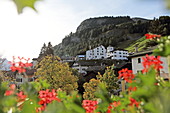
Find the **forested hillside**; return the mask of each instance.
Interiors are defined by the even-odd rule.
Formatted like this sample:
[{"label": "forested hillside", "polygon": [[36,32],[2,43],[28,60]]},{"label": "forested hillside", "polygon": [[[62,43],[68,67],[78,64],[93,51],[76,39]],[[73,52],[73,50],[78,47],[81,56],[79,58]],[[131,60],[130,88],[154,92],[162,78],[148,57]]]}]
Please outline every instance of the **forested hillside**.
[{"label": "forested hillside", "polygon": [[132,44],[139,39],[144,36],[144,34],[149,32],[163,35],[167,35],[170,34],[170,17],[168,16],[163,16],[157,19],[155,18],[152,20],[145,19],[141,18],[130,18],[129,16],[125,16],[123,17],[105,17],[91,18],[83,21],[77,28],[76,32],[72,34],[72,32],[63,39],[61,43],[55,46],[54,45],[54,49],[55,55],[62,57],[63,56],[74,56],[78,54],[84,53],[85,51],[98,46],[100,45],[104,45],[106,47],[110,45],[122,49],[127,48]]}]

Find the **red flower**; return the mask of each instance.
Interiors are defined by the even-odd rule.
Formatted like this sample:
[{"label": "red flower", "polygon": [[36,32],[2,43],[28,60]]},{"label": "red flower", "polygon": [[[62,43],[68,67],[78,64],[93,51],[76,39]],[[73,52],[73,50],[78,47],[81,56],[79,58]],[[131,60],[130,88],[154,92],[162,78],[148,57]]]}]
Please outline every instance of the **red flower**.
[{"label": "red flower", "polygon": [[86,113],[93,113],[94,111],[97,107],[98,102],[97,101],[89,100],[83,100],[82,105],[83,107],[86,111]]},{"label": "red flower", "polygon": [[11,84],[10,87],[11,90],[15,90],[16,86],[15,84]]},{"label": "red flower", "polygon": [[[22,73],[26,71],[26,69],[25,68],[33,66],[32,65],[32,63],[28,63],[28,62],[30,59],[31,58],[25,59],[24,57],[20,58],[22,57],[18,57],[19,61],[20,62],[15,62],[15,58],[16,59],[13,55],[13,61],[12,62],[8,62],[12,65],[10,68],[13,72],[18,71],[20,73]],[[23,60],[27,62],[25,64],[23,61]]]},{"label": "red flower", "polygon": [[57,95],[56,90],[52,89],[51,93],[49,89],[46,90],[43,90],[39,91],[39,95],[40,101],[38,103],[39,105],[43,105],[37,109],[37,111],[41,111],[45,110],[47,104],[48,104],[55,100],[59,102],[61,101],[58,97],[57,99]]},{"label": "red flower", "polygon": [[127,82],[131,83],[133,81],[131,80],[135,78],[135,76],[132,72],[132,70],[128,70],[126,67],[125,69],[123,69],[118,72],[119,74],[118,78],[120,78],[118,79],[122,78]]},{"label": "red flower", "polygon": [[121,105],[120,101],[116,102],[116,101],[112,103],[111,102],[108,108],[107,113],[111,113],[111,111],[112,109]]},{"label": "red flower", "polygon": [[137,89],[137,87],[133,87],[131,85],[128,89],[128,91],[136,91]]},{"label": "red flower", "polygon": [[7,96],[14,94],[16,86],[14,85],[16,84],[12,84],[11,83],[10,88],[8,91],[7,89],[4,95]]},{"label": "red flower", "polygon": [[157,58],[154,56],[148,56],[146,53],[146,57],[141,58],[143,59],[142,65],[143,64],[144,69],[142,71],[143,73],[148,72],[148,70],[151,66],[155,67],[153,68],[158,71],[164,67],[160,65],[163,63],[160,59],[160,56],[157,56]]},{"label": "red flower", "polygon": [[159,38],[161,37],[161,35],[151,34],[145,34],[146,39],[150,39]]},{"label": "red flower", "polygon": [[3,95],[8,96],[9,96],[15,93],[14,92],[13,90],[6,90],[5,94]]},{"label": "red flower", "polygon": [[27,96],[25,95],[24,94],[21,90],[20,92],[16,94],[18,98],[19,101],[21,101],[25,100]]},{"label": "red flower", "polygon": [[136,105],[136,107],[139,107],[140,102],[138,102],[135,100],[136,99],[130,98],[130,104],[128,105],[132,106]]}]

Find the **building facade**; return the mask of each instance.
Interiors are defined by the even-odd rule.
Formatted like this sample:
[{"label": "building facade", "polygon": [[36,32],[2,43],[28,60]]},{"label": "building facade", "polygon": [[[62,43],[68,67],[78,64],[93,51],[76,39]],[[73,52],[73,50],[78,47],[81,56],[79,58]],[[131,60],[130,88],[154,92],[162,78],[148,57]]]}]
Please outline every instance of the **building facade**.
[{"label": "building facade", "polygon": [[[153,53],[151,51],[147,51],[149,52],[138,53],[130,56],[132,62],[132,66],[133,74],[135,74],[142,71],[143,69],[143,68],[142,61],[143,63],[142,57],[145,57],[146,53],[147,54],[151,55]],[[163,62],[162,67],[163,65],[163,69],[160,70],[160,76],[164,78],[168,78],[169,77],[168,73],[169,73],[168,65],[168,61],[166,57],[162,57],[159,59]]]},{"label": "building facade", "polygon": [[106,47],[108,48],[106,50],[105,47],[101,45],[101,46],[95,48],[90,50],[86,51],[86,60],[98,59],[111,58],[109,59],[120,60],[128,60],[128,58],[127,58],[129,55],[128,51],[124,50],[115,50],[114,47],[110,46]]},{"label": "building facade", "polygon": [[114,49],[114,47],[110,46],[108,46],[107,49],[106,57],[108,58],[112,56]]},{"label": "building facade", "polygon": [[78,72],[85,75],[86,74],[87,74],[86,70],[88,67],[89,66],[82,65],[78,63],[75,62],[72,67],[74,69],[78,70]]},{"label": "building facade", "polygon": [[102,59],[106,58],[106,50],[104,46],[102,45],[100,46],[90,50],[86,51],[86,60],[98,59]]},{"label": "building facade", "polygon": [[128,58],[127,58],[129,55],[128,51],[124,50],[114,50],[111,55],[111,59],[120,60],[128,60]]}]

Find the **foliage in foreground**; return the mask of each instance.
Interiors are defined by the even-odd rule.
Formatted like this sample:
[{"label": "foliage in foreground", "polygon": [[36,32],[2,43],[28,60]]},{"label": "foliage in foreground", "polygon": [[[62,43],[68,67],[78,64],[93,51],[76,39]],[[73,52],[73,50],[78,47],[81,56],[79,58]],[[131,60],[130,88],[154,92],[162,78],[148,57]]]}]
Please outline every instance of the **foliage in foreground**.
[{"label": "foliage in foreground", "polygon": [[94,100],[96,99],[95,92],[96,92],[99,85],[101,83],[105,84],[106,88],[110,94],[113,94],[115,90],[117,90],[119,87],[118,80],[115,74],[114,73],[114,66],[110,66],[112,67],[107,67],[107,68],[104,74],[102,76],[100,73],[97,75],[97,79],[91,79],[89,82],[88,84],[88,82],[84,83],[83,88],[84,86],[85,91],[83,95],[83,98],[86,99],[90,100]]},{"label": "foliage in foreground", "polygon": [[[125,113],[123,112],[130,113],[169,113],[170,111],[169,103],[170,99],[169,100],[170,88],[170,82],[165,80],[159,76],[159,71],[163,68],[161,65],[162,63],[159,56],[157,57],[145,55],[147,56],[143,58],[143,64],[144,68],[141,72],[136,75],[133,74],[132,71],[133,70],[123,69],[119,71],[119,79],[121,79],[127,83],[128,87],[126,90],[119,95],[110,95],[109,90],[106,83],[100,83],[96,90],[94,94],[96,99],[90,100],[82,100],[82,96],[76,93],[78,92],[72,92],[68,95],[65,91],[60,91],[63,89],[57,89],[59,90],[53,89],[49,90],[47,81],[40,79],[40,82],[27,83],[22,86],[20,90],[16,90],[13,84],[8,88],[6,83],[0,81],[0,112],[3,113],[10,111],[14,113],[33,113],[37,112],[42,113]],[[150,35],[146,35],[147,39],[153,39],[161,37],[158,35],[154,35],[148,34]],[[163,52],[162,49],[158,49],[158,53]],[[166,49],[167,45],[163,50],[170,50],[167,47]]]},{"label": "foliage in foreground", "polygon": [[[68,65],[69,64],[63,63],[62,63],[60,59],[58,59],[60,58],[55,56],[49,55],[51,56],[45,56],[40,62],[37,66],[37,70],[36,75],[38,76],[42,76],[38,79],[44,79],[47,80],[47,83],[50,84],[50,89],[58,89],[60,88],[68,94],[69,94],[73,91],[76,91],[78,87],[77,80],[78,82],[78,80],[77,76],[72,75],[72,73]],[[36,81],[39,82],[38,80]]]}]

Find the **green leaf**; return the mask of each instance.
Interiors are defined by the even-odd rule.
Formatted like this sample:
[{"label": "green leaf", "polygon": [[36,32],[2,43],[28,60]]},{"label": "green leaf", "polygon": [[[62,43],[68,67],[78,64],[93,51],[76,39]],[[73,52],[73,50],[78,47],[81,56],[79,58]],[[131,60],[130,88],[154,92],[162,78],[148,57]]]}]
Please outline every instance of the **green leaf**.
[{"label": "green leaf", "polygon": [[68,112],[63,103],[55,101],[51,102],[53,103],[48,104],[47,108],[46,109],[43,113],[67,113]]},{"label": "green leaf", "polygon": [[17,10],[19,14],[22,13],[22,12],[25,7],[29,7],[36,11],[35,7],[34,6],[35,2],[39,0],[13,0],[13,1],[17,7]]},{"label": "green leaf", "polygon": [[32,100],[34,101],[26,100],[24,103],[23,108],[21,112],[22,113],[36,113],[36,109],[37,105],[36,107],[36,101]]}]

